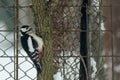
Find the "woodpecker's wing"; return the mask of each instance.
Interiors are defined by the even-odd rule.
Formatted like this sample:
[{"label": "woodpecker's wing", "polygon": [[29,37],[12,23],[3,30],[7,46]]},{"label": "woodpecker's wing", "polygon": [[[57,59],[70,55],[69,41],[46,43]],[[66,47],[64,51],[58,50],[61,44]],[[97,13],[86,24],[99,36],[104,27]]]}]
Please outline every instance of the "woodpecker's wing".
[{"label": "woodpecker's wing", "polygon": [[32,41],[32,44],[34,49],[38,48],[38,42],[37,44],[36,39],[35,41],[33,37],[31,37]]},{"label": "woodpecker's wing", "polygon": [[23,48],[26,52],[27,53],[29,53],[29,51],[28,47],[29,49],[28,44],[28,40],[29,36],[27,35],[23,36],[21,36],[21,44]]},{"label": "woodpecker's wing", "polygon": [[31,59],[33,62],[35,66],[38,73],[42,72],[41,71],[40,57],[39,54],[40,56],[38,48],[38,44],[37,43],[35,39],[34,41],[34,39],[31,35],[28,39],[28,45],[30,53],[28,54]]}]

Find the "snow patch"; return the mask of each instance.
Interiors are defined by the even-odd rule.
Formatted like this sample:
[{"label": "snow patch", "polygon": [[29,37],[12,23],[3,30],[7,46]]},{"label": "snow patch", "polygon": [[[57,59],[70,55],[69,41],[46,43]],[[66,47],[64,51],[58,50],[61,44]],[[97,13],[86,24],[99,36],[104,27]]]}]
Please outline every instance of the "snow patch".
[{"label": "snow patch", "polygon": [[114,67],[114,71],[119,72],[120,72],[120,65],[118,65]]},{"label": "snow patch", "polygon": [[91,64],[93,71],[91,75],[92,80],[94,77],[95,79],[96,71],[97,73],[96,61],[95,62],[94,58],[90,58],[91,60]]},{"label": "snow patch", "polygon": [[61,72],[57,72],[54,76],[53,74],[53,79],[56,80],[63,80],[63,75],[62,77]]}]

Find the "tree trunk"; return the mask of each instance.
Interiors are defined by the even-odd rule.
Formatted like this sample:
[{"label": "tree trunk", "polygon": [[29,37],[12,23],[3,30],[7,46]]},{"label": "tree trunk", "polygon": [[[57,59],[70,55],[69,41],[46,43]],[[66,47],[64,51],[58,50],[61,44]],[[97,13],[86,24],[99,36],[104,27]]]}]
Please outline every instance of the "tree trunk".
[{"label": "tree trunk", "polygon": [[42,73],[39,75],[37,75],[37,80],[53,80],[53,54],[52,43],[53,45],[52,40],[53,42],[52,37],[52,27],[50,13],[51,13],[51,9],[50,4],[51,6],[50,2],[49,2],[46,0],[32,0],[33,6],[34,19],[34,23],[36,27],[36,32],[40,35],[41,35],[44,41],[44,51],[42,55]]}]

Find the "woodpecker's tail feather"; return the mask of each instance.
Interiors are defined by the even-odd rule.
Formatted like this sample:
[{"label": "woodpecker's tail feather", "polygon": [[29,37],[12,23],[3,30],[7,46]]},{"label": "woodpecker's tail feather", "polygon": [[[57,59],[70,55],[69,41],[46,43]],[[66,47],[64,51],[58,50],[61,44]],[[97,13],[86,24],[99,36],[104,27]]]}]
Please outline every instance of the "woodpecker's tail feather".
[{"label": "woodpecker's tail feather", "polygon": [[37,74],[40,74],[42,72],[42,68],[41,64],[35,61],[33,61],[34,64],[36,68],[37,72]]},{"label": "woodpecker's tail feather", "polygon": [[37,72],[37,74],[41,73],[42,71],[41,67],[42,68],[41,62],[42,62],[39,58],[38,53],[39,55],[38,50],[35,50],[32,54],[31,52],[31,57],[30,57],[34,64],[36,68]]}]

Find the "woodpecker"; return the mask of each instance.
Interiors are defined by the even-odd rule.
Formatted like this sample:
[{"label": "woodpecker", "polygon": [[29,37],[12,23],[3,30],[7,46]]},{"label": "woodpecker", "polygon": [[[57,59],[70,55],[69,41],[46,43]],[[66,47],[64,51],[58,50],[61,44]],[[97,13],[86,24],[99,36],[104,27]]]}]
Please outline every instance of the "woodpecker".
[{"label": "woodpecker", "polygon": [[42,38],[38,36],[33,32],[31,27],[27,25],[23,25],[20,30],[21,34],[21,44],[23,48],[27,54],[33,62],[36,68],[37,72],[37,74],[41,73],[42,70],[41,69],[42,67],[41,62],[42,64],[41,57],[43,50],[43,43],[44,45],[43,40]]}]

